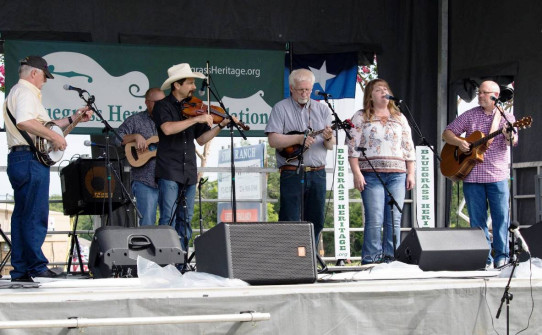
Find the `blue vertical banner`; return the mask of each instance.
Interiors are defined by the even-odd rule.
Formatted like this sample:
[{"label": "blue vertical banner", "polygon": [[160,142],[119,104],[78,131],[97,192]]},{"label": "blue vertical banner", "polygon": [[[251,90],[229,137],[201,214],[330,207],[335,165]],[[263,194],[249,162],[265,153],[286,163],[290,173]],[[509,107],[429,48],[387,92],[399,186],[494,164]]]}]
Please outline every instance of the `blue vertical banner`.
[{"label": "blue vertical banner", "polygon": [[[315,76],[315,82],[311,98],[319,100],[322,98],[313,94],[316,90],[323,91],[331,95],[333,99],[354,98],[357,72],[357,52],[347,52],[349,53],[315,54],[293,55],[292,60],[292,69],[306,68],[312,71]],[[285,58],[284,87],[284,97],[290,96],[288,78],[290,71],[290,58],[288,53]]]}]

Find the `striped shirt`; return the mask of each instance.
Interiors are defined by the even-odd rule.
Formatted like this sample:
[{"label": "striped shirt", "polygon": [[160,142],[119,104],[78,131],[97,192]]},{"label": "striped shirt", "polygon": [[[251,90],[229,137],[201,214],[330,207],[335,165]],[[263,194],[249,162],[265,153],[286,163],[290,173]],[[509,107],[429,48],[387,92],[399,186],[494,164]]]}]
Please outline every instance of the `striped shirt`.
[{"label": "striped shirt", "polygon": [[[483,162],[475,165],[471,172],[467,176],[463,182],[478,183],[489,183],[501,181],[509,178],[509,156],[506,141],[504,135],[497,135],[485,153]],[[486,115],[483,108],[479,106],[465,112],[448,125],[445,129],[452,131],[457,137],[466,132],[465,138],[469,136],[476,131],[480,131],[487,136],[490,131],[494,116],[498,111],[496,108],[491,115]],[[516,122],[513,113],[506,113],[506,118],[512,123]],[[502,128],[507,121],[502,117],[498,128]]]},{"label": "striped shirt", "polygon": [[[331,112],[327,106],[312,99],[302,107],[290,97],[276,103],[271,112],[268,123],[265,129],[266,136],[270,133],[285,134],[294,131],[302,133],[309,127],[314,131],[324,130],[326,126],[331,126],[332,120]],[[327,150],[324,145],[324,141],[323,136],[316,136],[315,141],[308,150],[304,153],[303,158],[305,166],[317,167],[326,165],[326,160]],[[284,165],[292,165],[297,166],[298,160],[287,163],[285,158],[280,155],[277,150],[276,155],[277,166],[280,167]]]}]

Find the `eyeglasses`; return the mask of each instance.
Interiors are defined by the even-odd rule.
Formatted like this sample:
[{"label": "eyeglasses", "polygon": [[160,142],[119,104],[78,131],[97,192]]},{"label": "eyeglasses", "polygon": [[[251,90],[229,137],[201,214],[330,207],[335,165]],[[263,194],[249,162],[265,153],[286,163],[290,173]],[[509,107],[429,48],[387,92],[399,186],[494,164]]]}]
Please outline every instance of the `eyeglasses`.
[{"label": "eyeglasses", "polygon": [[311,92],[312,90],[313,89],[302,88],[296,89],[298,88],[294,88],[295,91],[300,94],[305,93]]},{"label": "eyeglasses", "polygon": [[495,94],[499,92],[487,91],[481,91],[477,90],[476,93],[478,95],[484,95]]}]

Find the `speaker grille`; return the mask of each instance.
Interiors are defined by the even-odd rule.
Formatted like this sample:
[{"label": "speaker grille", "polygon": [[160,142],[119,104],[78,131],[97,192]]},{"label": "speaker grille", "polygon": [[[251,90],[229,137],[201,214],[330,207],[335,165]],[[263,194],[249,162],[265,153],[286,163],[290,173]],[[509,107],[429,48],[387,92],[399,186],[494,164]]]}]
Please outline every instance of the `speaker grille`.
[{"label": "speaker grille", "polygon": [[[315,265],[313,261],[314,253],[311,243],[312,236],[308,234],[309,230],[306,224],[290,224],[269,223],[267,224],[239,225],[230,225],[230,237],[232,241],[238,241],[243,243],[231,243],[231,256],[236,262],[234,269],[234,276],[240,278],[250,278],[250,280],[258,280],[263,273],[269,281],[278,281],[290,278],[294,278],[301,273],[311,273]],[[304,256],[299,256],[299,247],[307,251]],[[304,257],[308,261],[303,261]]]},{"label": "speaker grille", "polygon": [[314,282],[316,278],[316,265],[313,228],[312,223],[302,222],[281,222],[263,223],[221,223],[196,239],[195,243],[196,251],[197,271],[206,272],[230,278],[238,278],[253,284],[269,284]]}]

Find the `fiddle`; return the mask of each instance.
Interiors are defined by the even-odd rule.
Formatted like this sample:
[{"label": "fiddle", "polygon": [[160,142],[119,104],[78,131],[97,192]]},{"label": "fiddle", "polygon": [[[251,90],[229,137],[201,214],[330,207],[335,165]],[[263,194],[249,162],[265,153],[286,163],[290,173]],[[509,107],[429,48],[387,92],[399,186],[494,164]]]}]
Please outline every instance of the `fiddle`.
[{"label": "fiddle", "polygon": [[[183,101],[184,107],[182,111],[185,116],[190,117],[194,117],[200,115],[209,113],[213,119],[213,124],[217,124],[223,121],[227,116],[227,115],[222,107],[211,105],[210,110],[207,105],[202,102],[202,100],[193,96],[188,98]],[[247,131],[251,128],[242,122],[238,120],[236,123],[244,130]]]}]

